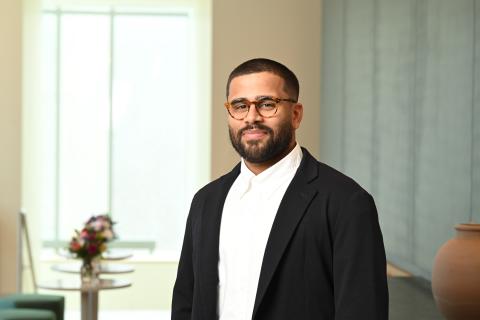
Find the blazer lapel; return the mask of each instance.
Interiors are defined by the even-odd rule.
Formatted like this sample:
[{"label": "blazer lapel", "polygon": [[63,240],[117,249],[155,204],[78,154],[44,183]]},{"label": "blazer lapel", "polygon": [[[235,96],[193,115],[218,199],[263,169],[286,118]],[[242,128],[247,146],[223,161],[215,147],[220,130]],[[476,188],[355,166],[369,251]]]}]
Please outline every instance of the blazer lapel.
[{"label": "blazer lapel", "polygon": [[221,219],[224,203],[229,190],[235,180],[240,172],[240,165],[237,165],[233,170],[222,178],[220,182],[209,196],[205,200],[201,215],[201,229],[199,241],[199,247],[198,260],[199,258],[198,271],[199,282],[204,319],[217,319],[217,313],[216,308],[217,304],[217,300],[219,245],[219,236]]},{"label": "blazer lapel", "polygon": [[318,168],[316,160],[302,147],[304,153],[302,162],[296,174],[286,192],[281,202],[271,230],[264,254],[254,307],[253,312],[252,319],[254,319],[259,307],[276,269],[287,246],[309,204],[315,196],[317,192],[314,188],[310,187],[308,183],[317,177],[318,173]]}]

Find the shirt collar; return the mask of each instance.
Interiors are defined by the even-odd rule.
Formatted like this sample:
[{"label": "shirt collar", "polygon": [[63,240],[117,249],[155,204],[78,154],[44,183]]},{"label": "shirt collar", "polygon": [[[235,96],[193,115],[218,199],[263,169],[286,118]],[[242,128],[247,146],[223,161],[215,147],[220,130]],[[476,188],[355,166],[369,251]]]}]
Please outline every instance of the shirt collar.
[{"label": "shirt collar", "polygon": [[298,143],[296,143],[295,147],[283,158],[279,161],[256,176],[246,165],[244,159],[241,160],[241,171],[238,178],[241,185],[242,192],[240,193],[243,194],[256,186],[261,186],[262,192],[267,195],[274,191],[279,184],[287,177],[291,177],[293,172],[294,174],[299,166],[303,156],[302,151]]}]

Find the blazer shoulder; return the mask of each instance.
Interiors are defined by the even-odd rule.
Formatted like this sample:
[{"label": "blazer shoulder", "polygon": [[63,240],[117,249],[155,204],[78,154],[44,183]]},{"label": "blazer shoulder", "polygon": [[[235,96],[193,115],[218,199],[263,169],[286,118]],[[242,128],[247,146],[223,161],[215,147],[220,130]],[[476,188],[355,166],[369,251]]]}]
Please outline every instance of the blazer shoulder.
[{"label": "blazer shoulder", "polygon": [[224,188],[230,188],[233,183],[240,172],[240,164],[237,164],[231,171],[221,176],[205,185],[196,192],[194,199],[204,199],[210,196],[219,194],[226,190]]},{"label": "blazer shoulder", "polygon": [[361,185],[352,178],[332,167],[324,163],[317,160],[307,152],[306,154],[305,169],[312,171],[312,167],[315,167],[317,173],[316,178],[310,182],[316,187],[319,192],[338,198],[343,199],[351,197],[353,194],[362,193],[368,193]]},{"label": "blazer shoulder", "polygon": [[361,191],[367,192],[365,190],[359,183],[349,176],[326,164],[318,161],[319,171],[319,176],[327,182],[332,190],[343,193],[349,194]]},{"label": "blazer shoulder", "polygon": [[310,182],[320,194],[323,194],[325,200],[328,220],[332,230],[338,231],[340,226],[348,225],[348,222],[361,220],[378,222],[377,213],[373,198],[363,187],[350,177],[326,164],[315,160],[315,163],[311,162],[311,166],[315,166],[318,173],[315,179]]}]

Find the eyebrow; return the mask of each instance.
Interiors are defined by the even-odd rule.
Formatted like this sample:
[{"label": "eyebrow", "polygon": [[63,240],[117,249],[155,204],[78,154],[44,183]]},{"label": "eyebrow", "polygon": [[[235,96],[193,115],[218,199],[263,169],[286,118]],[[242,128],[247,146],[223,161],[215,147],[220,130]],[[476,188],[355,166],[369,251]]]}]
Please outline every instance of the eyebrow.
[{"label": "eyebrow", "polygon": [[[260,95],[262,96],[257,96],[255,97],[255,101],[258,101],[264,99],[271,99],[274,97],[266,95]],[[231,101],[230,103],[234,103],[246,101],[251,101],[246,98],[242,97],[238,98],[237,98]]]},{"label": "eyebrow", "polygon": [[231,101],[230,102],[230,103],[234,103],[241,102],[247,100],[246,98],[237,98]]},{"label": "eyebrow", "polygon": [[273,96],[263,95],[265,96],[257,96],[255,97],[258,102],[258,100],[267,99],[273,99]]}]

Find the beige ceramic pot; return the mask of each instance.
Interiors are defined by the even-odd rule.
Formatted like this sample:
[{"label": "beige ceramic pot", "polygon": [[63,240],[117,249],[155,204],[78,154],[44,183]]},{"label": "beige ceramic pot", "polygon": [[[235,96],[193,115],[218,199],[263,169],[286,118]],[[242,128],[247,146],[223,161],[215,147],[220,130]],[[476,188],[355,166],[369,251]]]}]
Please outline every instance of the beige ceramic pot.
[{"label": "beige ceramic pot", "polygon": [[457,233],[456,237],[447,241],[439,250],[435,259],[432,276],[432,287],[435,300],[439,309],[448,320],[480,320],[480,224],[460,224],[455,226]]}]

